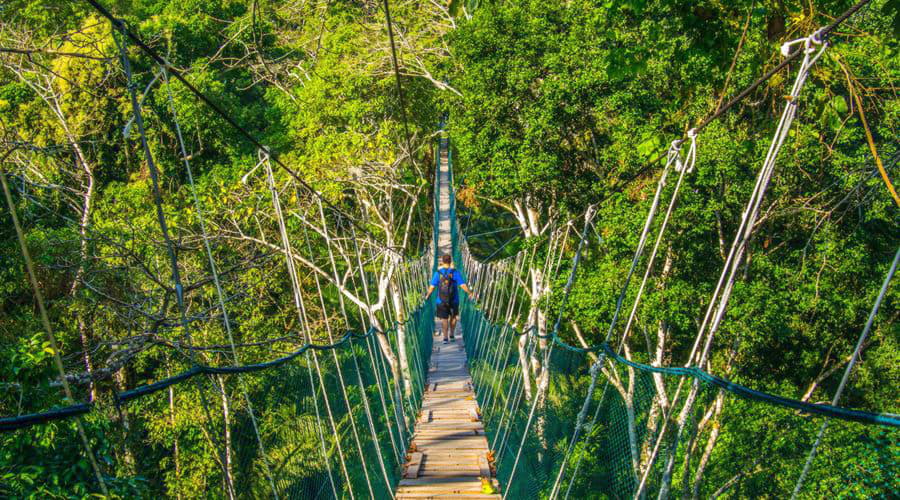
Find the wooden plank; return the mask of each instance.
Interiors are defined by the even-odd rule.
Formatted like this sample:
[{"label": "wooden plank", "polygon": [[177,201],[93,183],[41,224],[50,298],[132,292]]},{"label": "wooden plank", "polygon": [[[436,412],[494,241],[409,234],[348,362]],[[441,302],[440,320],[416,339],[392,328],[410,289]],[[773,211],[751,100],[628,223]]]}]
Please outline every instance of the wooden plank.
[{"label": "wooden plank", "polygon": [[480,468],[471,466],[471,464],[435,463],[429,466],[427,465],[419,470],[419,477],[480,477],[481,472]]},{"label": "wooden plank", "polygon": [[402,491],[414,486],[418,488],[415,489],[440,490],[458,491],[474,490],[481,493],[481,481],[470,477],[463,477],[461,478],[431,478],[401,479],[399,486]]},{"label": "wooden plank", "polygon": [[438,443],[442,443],[453,444],[461,447],[465,447],[472,444],[482,445],[486,446],[487,441],[484,437],[472,434],[467,435],[463,435],[447,437],[443,436],[418,436],[413,439],[413,442],[419,446],[423,446]]},{"label": "wooden plank", "polygon": [[410,461],[408,465],[404,474],[404,478],[410,479],[414,479],[418,477],[420,469],[422,465],[423,453],[412,453],[410,456]]},{"label": "wooden plank", "polygon": [[474,442],[461,443],[457,442],[435,441],[436,442],[420,443],[415,443],[417,451],[426,452],[430,452],[438,450],[475,450],[486,453],[488,450],[488,446],[486,442],[482,442],[478,443]]},{"label": "wooden plank", "polygon": [[462,498],[468,500],[494,500],[502,498],[499,494],[485,494],[481,493],[477,494],[471,494],[473,493],[462,495],[458,494],[410,493],[401,493],[396,496],[397,500],[404,499],[447,499],[458,499]]},{"label": "wooden plank", "polygon": [[483,436],[485,431],[478,429],[417,429],[414,434],[414,438],[434,439],[456,439],[465,436],[469,437],[474,436]]},{"label": "wooden plank", "polygon": [[422,419],[416,427],[417,430],[445,430],[449,429],[464,430],[483,430],[483,424],[480,422],[472,422],[467,419],[465,421],[457,422],[435,421],[431,422],[427,422],[426,419],[430,415],[426,415],[423,411]]},{"label": "wooden plank", "polygon": [[395,494],[397,499],[452,498],[470,498],[478,500],[501,500],[501,495],[483,493],[481,478],[492,478],[492,471],[488,456],[490,451],[478,410],[478,402],[473,391],[464,344],[460,335],[459,341],[451,344],[434,346],[421,410],[410,447],[411,455]]},{"label": "wooden plank", "polygon": [[423,459],[423,465],[420,469],[420,473],[423,474],[426,472],[437,469],[446,470],[455,470],[480,472],[480,467],[474,464],[478,457],[468,458],[463,460],[459,459],[451,459],[441,460],[429,459],[426,453]]}]

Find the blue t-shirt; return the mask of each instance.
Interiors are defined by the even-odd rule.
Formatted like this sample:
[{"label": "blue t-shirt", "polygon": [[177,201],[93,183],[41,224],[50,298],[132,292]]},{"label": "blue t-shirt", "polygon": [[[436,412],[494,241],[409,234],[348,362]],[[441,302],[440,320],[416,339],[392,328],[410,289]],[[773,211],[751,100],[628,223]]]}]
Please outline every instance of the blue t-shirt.
[{"label": "blue t-shirt", "polygon": [[[452,273],[452,278],[458,286],[467,284],[460,272],[453,268],[439,268],[433,275],[430,284],[438,289],[440,283],[441,274]],[[436,303],[441,304],[440,294],[436,294]],[[459,294],[457,292],[456,296],[458,304],[458,301]]]}]

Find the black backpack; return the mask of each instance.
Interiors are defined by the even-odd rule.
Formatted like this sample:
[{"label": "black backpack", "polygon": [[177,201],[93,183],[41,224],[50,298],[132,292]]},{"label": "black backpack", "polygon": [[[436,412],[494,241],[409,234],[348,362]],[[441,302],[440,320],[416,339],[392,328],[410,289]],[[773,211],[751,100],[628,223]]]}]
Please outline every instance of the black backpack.
[{"label": "black backpack", "polygon": [[453,277],[453,270],[448,268],[449,269],[439,270],[440,276],[440,281],[438,290],[441,303],[447,303],[452,304],[456,303],[457,289],[457,284]]}]

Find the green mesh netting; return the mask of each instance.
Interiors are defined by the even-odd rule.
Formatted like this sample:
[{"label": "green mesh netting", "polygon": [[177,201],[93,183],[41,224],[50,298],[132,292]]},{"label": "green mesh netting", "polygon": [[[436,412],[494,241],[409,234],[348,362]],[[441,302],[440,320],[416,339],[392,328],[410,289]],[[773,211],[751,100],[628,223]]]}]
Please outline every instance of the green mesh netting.
[{"label": "green mesh netting", "polygon": [[[121,450],[94,448],[105,470],[119,471],[104,478],[111,490],[126,497],[159,494],[189,498],[228,498],[230,488],[238,498],[324,498],[357,496],[382,498],[390,495],[398,481],[412,426],[421,401],[428,354],[431,348],[432,307],[418,309],[408,322],[407,349],[412,386],[408,394],[398,387],[373,332],[363,336],[350,336],[338,347],[321,351],[311,349],[279,366],[248,373],[201,374],[175,383],[164,389],[143,394],[121,404],[121,412],[112,404],[99,404],[83,418],[92,443],[117,443]],[[19,452],[16,467],[37,469],[52,465],[28,452],[28,440],[53,439],[60,445],[56,466],[65,464],[89,479],[91,475],[70,419],[2,433],[3,445],[17,443],[20,449],[5,448],[4,452]],[[18,486],[3,482],[0,494],[15,498]],[[127,462],[141,456],[160,456],[164,459],[153,463]],[[398,349],[396,328],[387,333],[394,348]],[[159,426],[159,415],[171,415],[166,426]],[[225,484],[223,467],[228,469],[232,485]],[[205,398],[210,412],[203,411],[201,397]],[[150,447],[155,453],[135,453]]]},{"label": "green mesh netting", "polygon": [[[538,498],[549,496],[555,489],[560,497],[587,498],[624,498],[642,494],[657,496],[665,488],[672,497],[790,497],[824,419],[785,407],[743,398],[711,382],[686,375],[656,372],[627,364],[602,350],[597,353],[568,347],[555,340],[543,339],[489,323],[470,303],[463,307],[464,324],[471,339],[467,345],[476,391],[497,463],[498,476],[508,495]],[[894,427],[832,418],[799,496],[803,498],[893,498],[900,492],[897,473],[900,462],[900,432]],[[523,378],[520,357],[540,358],[550,350],[546,391],[527,426],[540,380]],[[581,411],[585,422],[571,451],[567,454]],[[592,387],[591,366],[599,358],[603,367]],[[690,408],[685,409],[685,398],[696,386],[696,397]],[[682,384],[681,398],[672,405],[672,391]],[[707,413],[719,411],[719,418],[713,423]],[[705,450],[715,432],[715,446]],[[658,387],[666,387],[666,404]],[[524,397],[527,383],[532,398]],[[679,421],[686,423],[679,437]],[[521,453],[513,471],[520,445]]]},{"label": "green mesh netting", "polygon": [[[828,425],[797,496],[801,498],[896,498],[900,493],[900,419],[890,416],[832,408],[832,418],[802,410],[810,405],[753,391],[694,369],[652,367],[627,361],[604,345],[590,350],[571,347],[553,335],[543,338],[531,330],[523,333],[506,324],[493,323],[480,308],[463,296],[461,310],[470,370],[501,487],[509,498],[689,498],[790,498],[824,422]],[[469,256],[462,253],[454,200],[451,204],[451,228],[455,261],[463,271]]]}]

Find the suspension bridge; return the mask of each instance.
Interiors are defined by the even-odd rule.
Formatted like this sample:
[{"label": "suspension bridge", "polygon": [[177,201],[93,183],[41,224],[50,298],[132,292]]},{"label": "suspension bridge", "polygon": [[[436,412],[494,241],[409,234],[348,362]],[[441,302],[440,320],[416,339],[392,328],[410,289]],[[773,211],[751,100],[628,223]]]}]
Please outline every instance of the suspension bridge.
[{"label": "suspension bridge", "polygon": [[[573,345],[559,336],[567,303],[595,222],[596,206],[552,230],[544,242],[500,260],[478,261],[458,226],[451,140],[444,135],[434,146],[432,239],[418,256],[406,256],[371,232],[370,226],[330,202],[98,4],[91,2],[114,24],[132,106],[133,124],[151,179],[154,213],[163,241],[154,260],[168,262],[172,284],[141,297],[148,302],[173,300],[179,315],[169,328],[178,335],[156,362],[167,375],[126,388],[107,386],[105,396],[86,398],[95,377],[71,377],[64,368],[52,318],[18,212],[21,200],[38,203],[0,171],[5,200],[57,371],[52,390],[63,389],[59,407],[0,418],[0,432],[26,443],[19,468],[39,467],[26,454],[29,439],[56,439],[68,452],[55,460],[73,464],[88,486],[85,492],[114,496],[151,496],[186,478],[204,478],[193,496],[231,498],[500,498],[895,497],[900,495],[900,416],[841,407],[841,395],[900,261],[899,249],[883,281],[837,392],[830,404],[817,404],[758,391],[708,373],[709,359],[782,146],[786,141],[810,71],[829,46],[826,35],[861,6],[837,17],[834,24],[784,46],[784,62],[722,108],[723,112],[793,60],[795,81],[743,214],[687,362],[681,367],[637,362],[627,348],[639,307],[683,185],[695,169],[706,120],[670,145],[629,269],[625,268],[613,318],[602,343]],[[143,119],[141,98],[130,67],[129,40],[156,61],[158,80],[178,79],[259,148],[258,163],[234,185],[256,187],[253,210],[267,214],[252,225],[234,224],[228,238],[262,248],[261,259],[280,263],[294,316],[289,338],[266,343],[263,355],[293,344],[282,356],[249,364],[244,358],[258,346],[241,344],[228,275],[252,268],[249,262],[230,261],[207,232],[205,200],[197,194],[186,144],[178,127],[179,150],[192,194],[188,204],[199,232],[196,266],[210,273],[198,282],[183,282],[187,253],[173,237]],[[479,297],[477,304],[463,296],[457,343],[435,344],[434,303],[420,300],[441,254],[450,254]],[[561,304],[552,317],[526,288],[555,276],[564,282]],[[227,343],[212,349],[195,344],[191,334],[212,322]],[[133,449],[148,445],[165,458],[156,463],[138,463]],[[213,315],[197,314],[200,291],[211,297]],[[147,415],[166,415],[164,428],[149,426]],[[208,363],[205,350],[221,351],[220,364]],[[177,128],[178,117],[170,95],[169,110]],[[732,432],[751,421],[752,432]],[[4,484],[0,474],[0,493],[14,495]],[[184,456],[187,442],[198,456]]]}]

